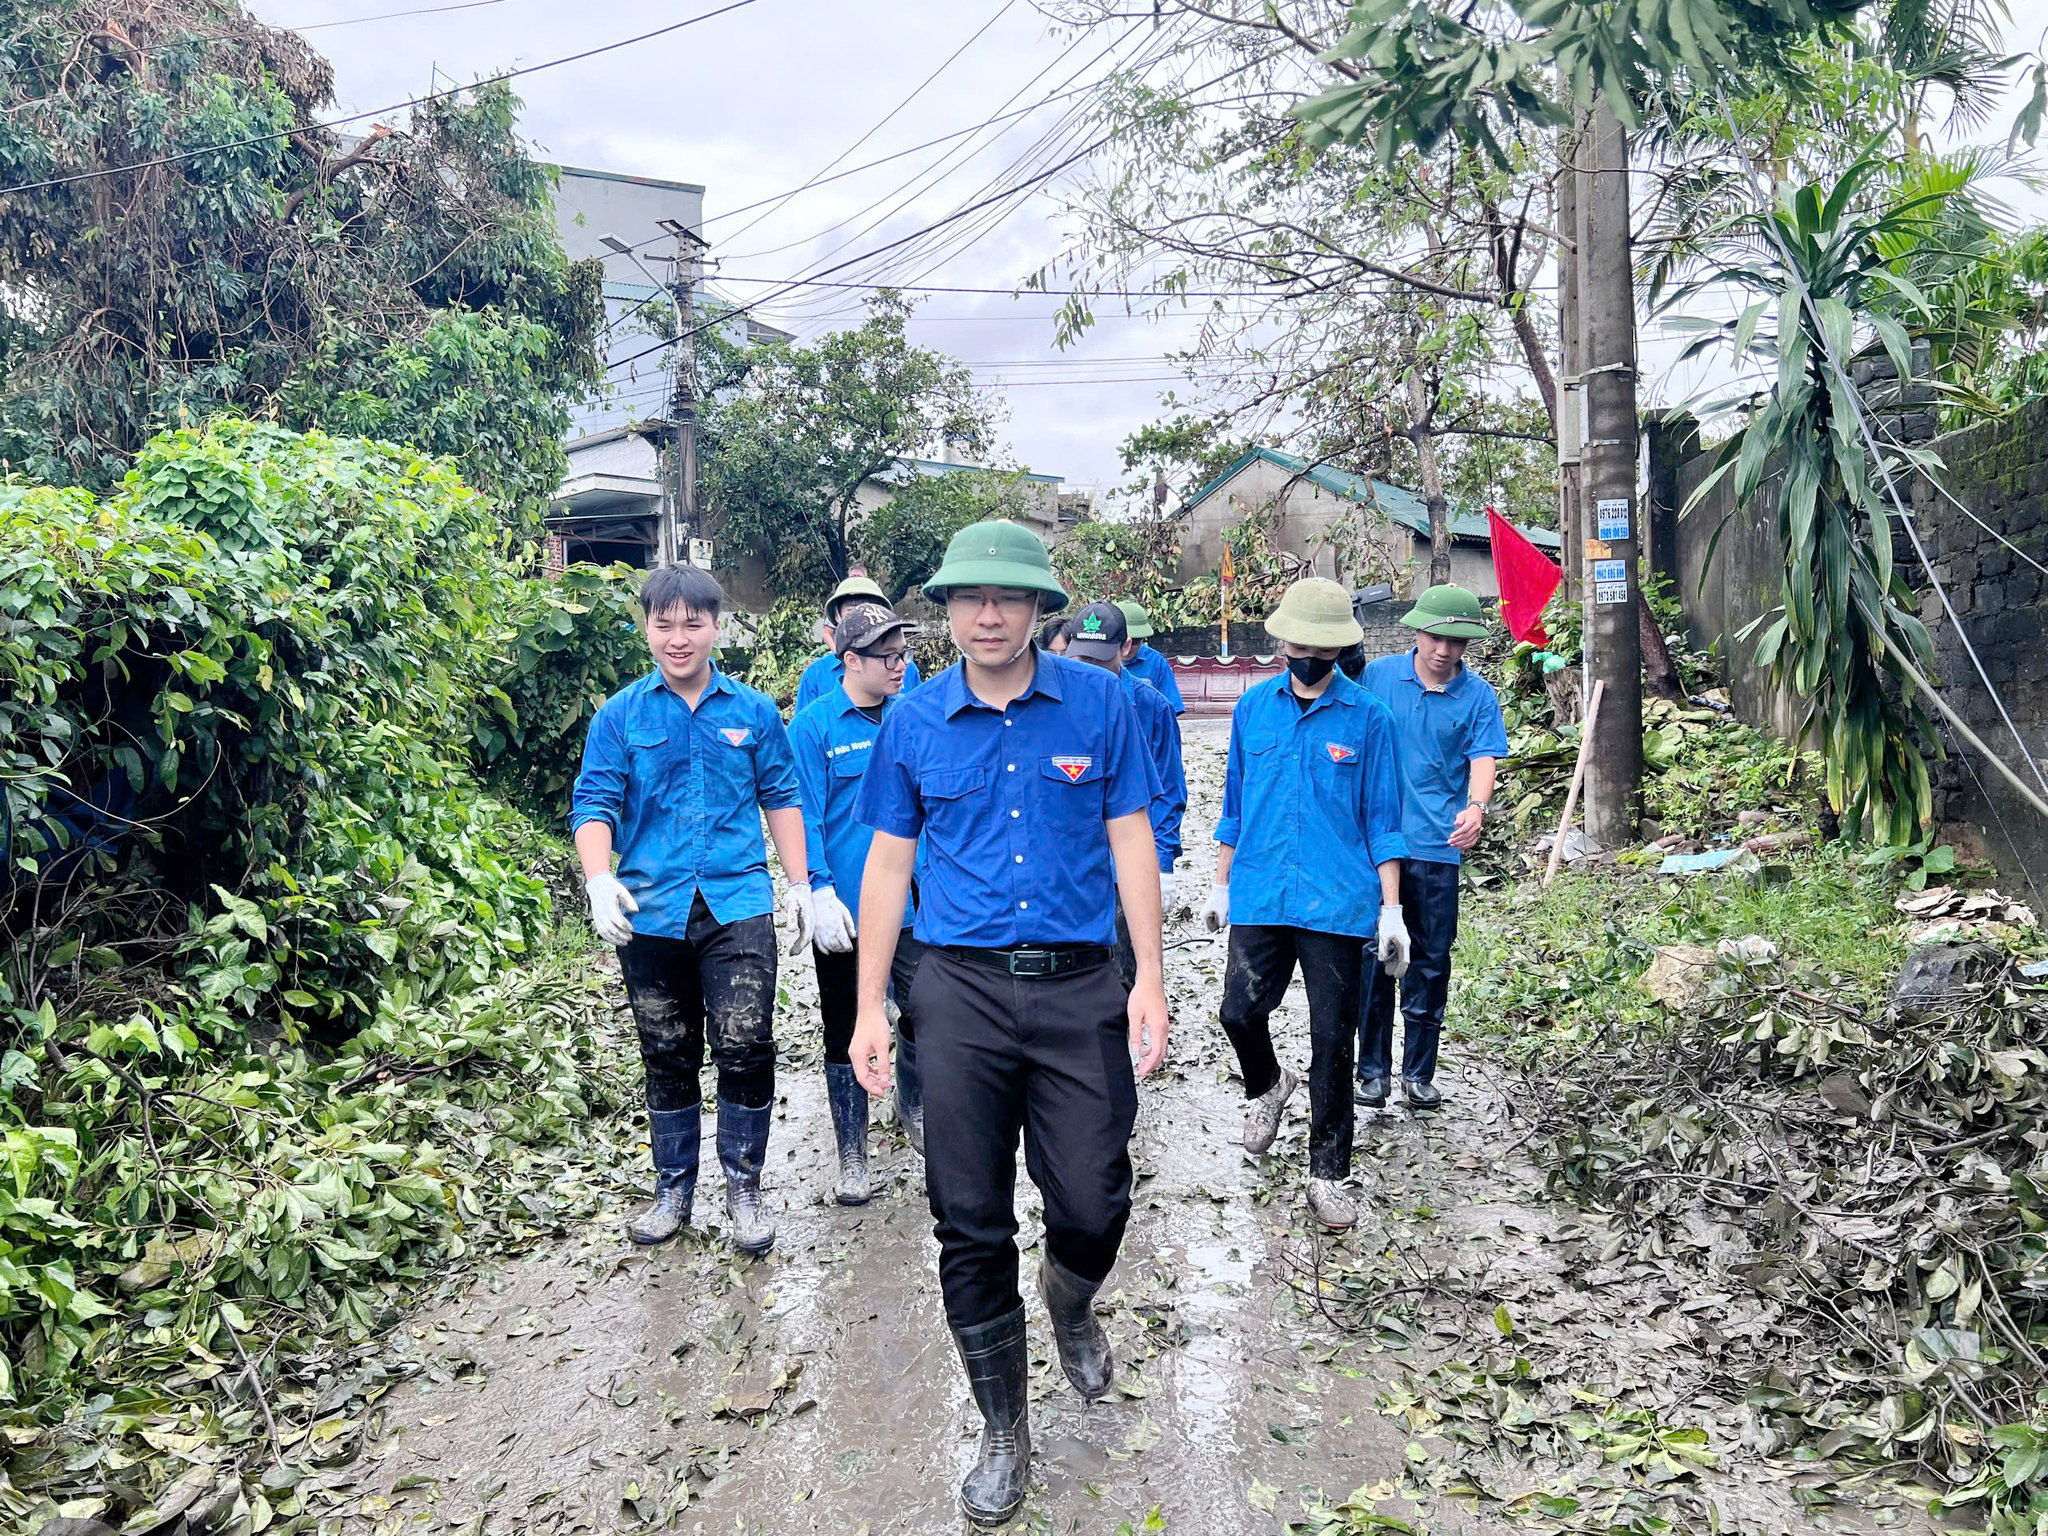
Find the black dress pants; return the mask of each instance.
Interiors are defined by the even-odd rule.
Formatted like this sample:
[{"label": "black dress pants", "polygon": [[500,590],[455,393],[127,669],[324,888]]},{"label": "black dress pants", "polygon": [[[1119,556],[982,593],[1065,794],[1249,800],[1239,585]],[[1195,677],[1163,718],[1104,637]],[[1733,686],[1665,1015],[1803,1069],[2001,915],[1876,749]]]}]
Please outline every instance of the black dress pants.
[{"label": "black dress pants", "polygon": [[1133,1174],[1127,1145],[1136,1119],[1136,1083],[1127,1043],[1127,996],[1110,963],[1061,977],[1015,977],[928,947],[910,990],[924,1087],[927,1189],[940,1251],[941,1290],[950,1325],[961,1329],[1004,1316],[1020,1305],[1014,1200],[1017,1146],[1021,1132],[1027,1171],[1043,1196],[1047,1245],[1053,1258],[1081,1279],[1100,1282],[1114,1265],[1130,1210]]},{"label": "black dress pants", "polygon": [[776,996],[777,960],[773,919],[766,914],[720,925],[699,895],[693,902],[684,938],[638,934],[620,950],[620,963],[637,1029],[646,1076],[646,1098],[650,1111],[687,1110],[701,1104],[700,1074],[707,1044],[719,1074],[719,1098],[745,1108],[760,1108],[772,1102],[774,1081],[773,1013]]},{"label": "black dress pants", "polygon": [[[835,955],[812,948],[819,993],[819,1008],[823,1031],[824,1058],[827,1063],[846,1064],[850,1061],[850,1042],[857,1019],[858,949]],[[898,1006],[897,1028],[904,1038],[917,1041],[915,1019],[907,1000],[924,949],[908,928],[901,931],[891,966],[890,991]]]},{"label": "black dress pants", "polygon": [[1289,926],[1232,925],[1220,1015],[1222,1025],[1236,1052],[1248,1098],[1257,1098],[1273,1087],[1280,1073],[1268,1021],[1288,990],[1298,961],[1308,1001],[1311,1045],[1309,1170],[1312,1177],[1341,1180],[1350,1173],[1353,1140],[1352,1078],[1366,939]]},{"label": "black dress pants", "polygon": [[1376,955],[1368,956],[1358,1062],[1361,1078],[1370,1073],[1386,1079],[1391,1066],[1393,1021],[1397,986],[1403,1023],[1402,1077],[1427,1084],[1433,1080],[1449,991],[1452,950],[1459,930],[1460,866],[1454,863],[1403,859],[1399,894],[1411,941],[1411,960],[1406,975],[1398,983],[1379,966]]}]

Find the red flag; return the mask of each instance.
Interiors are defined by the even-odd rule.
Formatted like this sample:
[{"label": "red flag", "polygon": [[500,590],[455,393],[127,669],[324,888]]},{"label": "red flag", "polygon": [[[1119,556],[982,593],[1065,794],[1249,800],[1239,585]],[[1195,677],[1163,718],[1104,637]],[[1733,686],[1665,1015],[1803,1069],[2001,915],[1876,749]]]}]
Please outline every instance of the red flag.
[{"label": "red flag", "polygon": [[1542,610],[1562,582],[1562,569],[1490,506],[1487,510],[1493,560],[1500,594],[1502,616],[1513,637],[1539,645],[1547,644],[1547,635],[1541,620]]}]

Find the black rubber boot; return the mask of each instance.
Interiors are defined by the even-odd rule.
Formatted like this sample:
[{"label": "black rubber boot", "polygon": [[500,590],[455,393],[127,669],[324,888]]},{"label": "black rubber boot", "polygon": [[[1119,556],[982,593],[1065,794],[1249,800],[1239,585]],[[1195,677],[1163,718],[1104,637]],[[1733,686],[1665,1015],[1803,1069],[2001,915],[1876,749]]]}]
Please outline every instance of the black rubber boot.
[{"label": "black rubber boot", "polygon": [[733,1246],[756,1257],[773,1249],[776,1231],[761,1202],[760,1186],[773,1103],[752,1109],[721,1099],[718,1109],[718,1154],[726,1179],[726,1199]]},{"label": "black rubber boot", "polygon": [[834,1127],[840,1174],[835,1200],[843,1206],[859,1206],[868,1203],[870,1196],[867,1138],[869,1119],[869,1098],[849,1063],[827,1063],[825,1067],[831,1115]]},{"label": "black rubber boot", "polygon": [[1105,1395],[1111,1388],[1114,1367],[1109,1342],[1091,1304],[1102,1283],[1083,1280],[1046,1254],[1041,1256],[1038,1278],[1041,1297],[1047,1308],[1062,1365],[1072,1387],[1091,1403]]},{"label": "black rubber boot", "polygon": [[991,1322],[953,1330],[972,1393],[985,1422],[979,1458],[962,1483],[959,1497],[964,1514],[977,1525],[1001,1525],[1022,1507],[1027,1491],[1030,1455],[1028,1417],[1028,1356],[1024,1307]]},{"label": "black rubber boot", "polygon": [[637,1244],[650,1245],[666,1241],[690,1221],[700,1160],[701,1108],[694,1105],[685,1110],[650,1111],[650,1138],[656,1179],[653,1203],[628,1225],[628,1237]]},{"label": "black rubber boot", "polygon": [[922,1092],[915,1039],[899,1032],[894,1085],[895,1104],[898,1121],[913,1149],[922,1157],[924,1152],[924,1120]]}]

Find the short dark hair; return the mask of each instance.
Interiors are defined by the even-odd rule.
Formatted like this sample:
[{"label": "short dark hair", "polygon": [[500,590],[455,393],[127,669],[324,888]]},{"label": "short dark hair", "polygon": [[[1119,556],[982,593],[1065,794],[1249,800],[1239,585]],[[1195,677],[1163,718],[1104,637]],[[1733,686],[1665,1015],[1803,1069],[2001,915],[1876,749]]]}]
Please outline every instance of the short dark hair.
[{"label": "short dark hair", "polygon": [[719,617],[724,599],[722,587],[711,574],[692,565],[671,565],[658,568],[646,576],[641,591],[642,612],[650,619],[679,607],[690,613],[715,619]]},{"label": "short dark hair", "polygon": [[1061,638],[1070,632],[1070,619],[1060,616],[1056,616],[1046,621],[1042,627],[1037,638],[1039,649],[1048,650]]}]

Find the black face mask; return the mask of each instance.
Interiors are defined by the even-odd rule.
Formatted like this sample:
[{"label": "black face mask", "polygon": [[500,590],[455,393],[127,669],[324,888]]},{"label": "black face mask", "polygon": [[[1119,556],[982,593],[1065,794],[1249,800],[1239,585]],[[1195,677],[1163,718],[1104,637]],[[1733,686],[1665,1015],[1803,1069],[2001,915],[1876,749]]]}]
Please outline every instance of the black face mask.
[{"label": "black face mask", "polygon": [[1288,669],[1293,678],[1306,686],[1312,687],[1322,682],[1337,664],[1333,658],[1317,657],[1289,657],[1287,663]]}]

